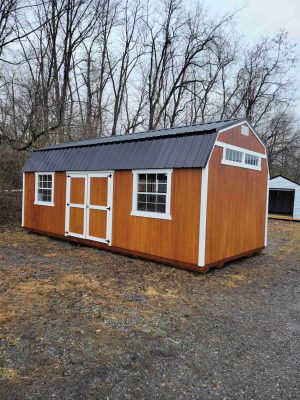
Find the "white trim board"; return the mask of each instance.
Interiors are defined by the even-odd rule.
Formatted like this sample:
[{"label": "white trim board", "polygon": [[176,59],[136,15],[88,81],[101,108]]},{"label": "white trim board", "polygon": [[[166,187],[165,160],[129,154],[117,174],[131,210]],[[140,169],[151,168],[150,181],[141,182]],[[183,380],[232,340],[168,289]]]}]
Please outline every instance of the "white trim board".
[{"label": "white trim board", "polygon": [[21,226],[24,227],[24,220],[25,212],[24,208],[25,204],[25,173],[23,173],[22,176],[22,219]]},{"label": "white trim board", "polygon": [[208,160],[206,167],[202,169],[201,189],[200,210],[200,216],[199,235],[198,258],[198,266],[203,267],[205,266],[205,258],[206,236],[206,227],[207,207],[208,185],[208,174],[209,162]]},{"label": "white trim board", "polygon": [[245,152],[248,154],[260,157],[265,159],[267,158],[266,154],[261,153],[250,150],[246,148],[241,147],[230,144],[228,144],[224,142],[218,141],[216,139],[215,145],[223,148],[225,147],[229,149]]}]

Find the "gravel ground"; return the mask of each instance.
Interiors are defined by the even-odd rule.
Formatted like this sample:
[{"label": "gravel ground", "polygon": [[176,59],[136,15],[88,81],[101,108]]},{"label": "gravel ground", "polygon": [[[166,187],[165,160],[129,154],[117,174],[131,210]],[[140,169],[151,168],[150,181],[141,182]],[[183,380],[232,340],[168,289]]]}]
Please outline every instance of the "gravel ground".
[{"label": "gravel ground", "polygon": [[165,400],[184,399],[239,399],[300,399],[299,357],[300,351],[300,223],[269,221],[269,246],[259,255],[233,262],[220,269],[204,274],[198,274],[71,244],[26,232],[16,228],[2,228],[0,235],[0,399],[105,399],[109,400],[138,399],[161,399]]}]

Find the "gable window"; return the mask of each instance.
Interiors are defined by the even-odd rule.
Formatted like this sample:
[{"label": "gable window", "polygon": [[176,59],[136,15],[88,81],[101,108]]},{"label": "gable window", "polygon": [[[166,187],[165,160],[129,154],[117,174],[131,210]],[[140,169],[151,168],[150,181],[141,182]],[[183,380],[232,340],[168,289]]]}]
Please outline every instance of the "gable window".
[{"label": "gable window", "polygon": [[227,148],[226,147],[225,159],[230,161],[242,163],[243,153],[240,151],[235,150]]},{"label": "gable window", "polygon": [[259,157],[251,154],[245,153],[245,164],[251,165],[254,166],[258,166],[259,164]]},{"label": "gable window", "polygon": [[262,154],[239,147],[221,142],[216,142],[217,146],[223,147],[223,157],[221,163],[227,165],[239,167],[249,169],[257,170],[261,171],[261,158],[266,158],[266,155]]},{"label": "gable window", "polygon": [[35,200],[34,204],[52,206],[54,206],[54,173],[36,173],[35,176]]},{"label": "gable window", "polygon": [[133,171],[133,202],[131,215],[163,219],[171,219],[170,210],[171,173],[171,170],[143,170],[141,171]]}]

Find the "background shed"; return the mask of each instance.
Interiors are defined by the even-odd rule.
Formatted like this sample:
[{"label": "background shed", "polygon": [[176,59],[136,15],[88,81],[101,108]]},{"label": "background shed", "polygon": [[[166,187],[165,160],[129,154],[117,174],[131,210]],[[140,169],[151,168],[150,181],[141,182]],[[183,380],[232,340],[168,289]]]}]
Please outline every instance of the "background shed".
[{"label": "background shed", "polygon": [[279,175],[270,179],[269,186],[269,216],[279,216],[288,218],[296,220],[300,220],[300,186],[299,184]]}]

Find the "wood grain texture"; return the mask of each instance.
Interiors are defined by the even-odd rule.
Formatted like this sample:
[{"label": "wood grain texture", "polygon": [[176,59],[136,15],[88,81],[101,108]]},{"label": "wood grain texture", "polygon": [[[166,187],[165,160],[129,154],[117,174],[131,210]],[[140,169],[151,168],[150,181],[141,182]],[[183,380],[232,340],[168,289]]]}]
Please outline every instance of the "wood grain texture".
[{"label": "wood grain texture", "polygon": [[206,251],[205,264],[212,264],[219,260],[229,259],[235,255],[250,252],[250,251],[264,246],[267,181],[268,177],[266,160],[262,158],[262,171],[258,171],[221,164],[222,154],[223,149],[219,147],[215,147],[209,163],[208,192],[207,212]]},{"label": "wood grain texture", "polygon": [[107,204],[108,179],[108,178],[93,177],[91,178],[90,179],[90,204],[93,205],[102,206],[106,206]]},{"label": "wood grain texture", "polygon": [[264,154],[265,154],[265,148],[260,142],[251,130],[249,128],[249,136],[241,135],[241,125],[236,127],[232,128],[220,133],[217,140],[222,142],[244,148]]},{"label": "wood grain texture", "polygon": [[54,180],[55,184],[54,191],[54,206],[34,205],[35,187],[35,173],[25,173],[24,215],[24,226],[26,227],[56,234],[64,235],[65,229],[65,215],[66,193],[66,174],[63,172],[56,172]]},{"label": "wood grain texture", "polygon": [[82,235],[84,231],[84,209],[82,208],[78,208],[70,206],[70,214],[69,227],[69,231],[70,233],[74,233]]},{"label": "wood grain texture", "polygon": [[194,264],[198,263],[199,226],[200,210],[201,169],[174,169],[172,174],[171,207],[171,212],[172,220],[164,220],[133,216],[130,215],[132,208],[132,195],[133,175],[131,171],[119,171],[114,174],[114,191],[113,214],[112,245],[116,247],[173,260]]},{"label": "wood grain texture", "polygon": [[106,239],[106,234],[107,216],[107,212],[102,210],[89,209],[89,236],[93,236],[93,237]]},{"label": "wood grain texture", "polygon": [[80,205],[84,204],[85,198],[85,178],[74,177],[70,177],[70,203],[76,204],[80,204]]}]

